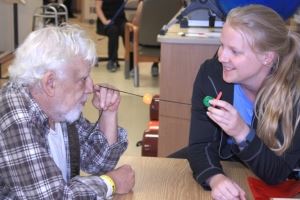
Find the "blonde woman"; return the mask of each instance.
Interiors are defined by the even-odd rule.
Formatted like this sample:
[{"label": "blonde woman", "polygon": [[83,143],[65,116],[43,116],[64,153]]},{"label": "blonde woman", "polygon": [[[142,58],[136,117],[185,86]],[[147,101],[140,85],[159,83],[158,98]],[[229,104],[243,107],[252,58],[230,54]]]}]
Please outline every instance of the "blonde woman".
[{"label": "blonde woman", "polygon": [[[299,105],[300,85],[300,42],[299,35],[287,29],[286,24],[279,15],[270,8],[260,5],[249,5],[233,9],[228,15],[221,34],[221,44],[217,57],[207,61],[202,65],[194,83],[192,102],[192,111],[190,137],[188,152],[190,165],[193,171],[194,178],[205,188],[213,190],[211,194],[213,199],[245,199],[245,192],[240,186],[224,174],[220,160],[239,160],[247,166],[259,177],[268,184],[277,184],[289,178],[297,178],[292,170],[300,166],[300,136],[299,119],[300,109]],[[216,96],[221,90],[223,94],[220,100],[209,100],[210,105],[207,109],[201,102],[205,96]]]}]

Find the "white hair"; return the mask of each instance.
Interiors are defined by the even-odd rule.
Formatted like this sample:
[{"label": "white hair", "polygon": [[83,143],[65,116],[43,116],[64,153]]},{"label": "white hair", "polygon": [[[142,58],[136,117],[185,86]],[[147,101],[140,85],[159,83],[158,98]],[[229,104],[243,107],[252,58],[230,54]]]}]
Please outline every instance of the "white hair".
[{"label": "white hair", "polygon": [[63,66],[73,57],[80,56],[92,66],[95,64],[96,58],[96,51],[94,42],[87,36],[86,32],[77,25],[71,25],[65,24],[59,27],[51,26],[37,30],[29,34],[29,35],[20,47],[19,46],[15,53],[15,58],[13,62],[9,67],[9,75],[11,80],[16,81],[22,84],[33,85],[39,81],[47,71],[54,71],[60,78],[64,78],[64,70]]}]

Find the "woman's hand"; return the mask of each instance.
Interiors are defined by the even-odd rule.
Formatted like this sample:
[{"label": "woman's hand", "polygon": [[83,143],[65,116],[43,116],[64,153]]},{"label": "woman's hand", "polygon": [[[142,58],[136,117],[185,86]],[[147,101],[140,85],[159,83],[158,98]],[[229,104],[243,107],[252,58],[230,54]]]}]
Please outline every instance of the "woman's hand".
[{"label": "woman's hand", "polygon": [[243,189],[232,180],[224,175],[222,174],[219,174],[212,176],[209,181],[209,184],[212,190],[211,193],[212,199],[217,200],[246,200],[246,194]]},{"label": "woman's hand", "polygon": [[111,20],[106,18],[102,9],[103,3],[103,1],[101,0],[97,0],[95,3],[96,12],[97,16],[104,25],[108,25],[111,21]]},{"label": "woman's hand", "polygon": [[239,112],[230,104],[226,102],[226,101],[214,99],[209,101],[210,105],[214,105],[209,107],[208,108],[207,114],[210,119],[211,119],[221,127],[225,133],[233,137],[237,143],[239,143],[245,139],[250,130],[248,126],[244,121],[239,114]]},{"label": "woman's hand", "polygon": [[102,23],[105,25],[106,25],[110,24],[111,20],[109,19],[106,20]]}]

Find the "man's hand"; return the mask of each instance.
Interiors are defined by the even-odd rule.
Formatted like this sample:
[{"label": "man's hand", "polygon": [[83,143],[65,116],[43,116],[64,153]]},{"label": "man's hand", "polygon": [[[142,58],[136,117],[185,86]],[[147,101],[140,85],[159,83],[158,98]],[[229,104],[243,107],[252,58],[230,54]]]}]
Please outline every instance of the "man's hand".
[{"label": "man's hand", "polygon": [[209,181],[209,184],[212,190],[211,195],[214,200],[246,200],[245,194],[246,196],[246,194],[243,189],[239,186],[232,180],[222,174],[218,174],[213,176],[212,176]]},{"label": "man's hand", "polygon": [[120,92],[116,89],[109,85],[101,84],[100,86],[95,84],[94,89],[93,104],[98,110],[102,110],[102,115],[99,122],[100,129],[104,134],[105,135],[107,140],[110,145],[116,142],[117,140],[117,125],[118,127],[117,113],[119,106],[121,98],[120,96]]},{"label": "man's hand", "polygon": [[128,165],[124,165],[112,171],[107,173],[107,175],[111,177],[114,181],[116,186],[116,193],[120,194],[124,194],[130,192],[132,189],[135,183],[135,173],[132,168]]},{"label": "man's hand", "polygon": [[100,84],[102,85],[94,85],[94,94],[93,99],[92,101],[94,106],[99,110],[114,112],[116,112],[120,103],[120,92],[112,86],[110,85],[104,84]]}]

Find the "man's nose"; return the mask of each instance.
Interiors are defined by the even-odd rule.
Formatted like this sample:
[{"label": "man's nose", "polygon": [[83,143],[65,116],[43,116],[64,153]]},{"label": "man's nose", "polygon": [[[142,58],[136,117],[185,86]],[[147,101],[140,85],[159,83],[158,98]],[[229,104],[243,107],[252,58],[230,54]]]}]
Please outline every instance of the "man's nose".
[{"label": "man's nose", "polygon": [[91,78],[92,77],[88,77],[86,81],[86,93],[93,93],[93,86],[94,88],[93,82]]}]

